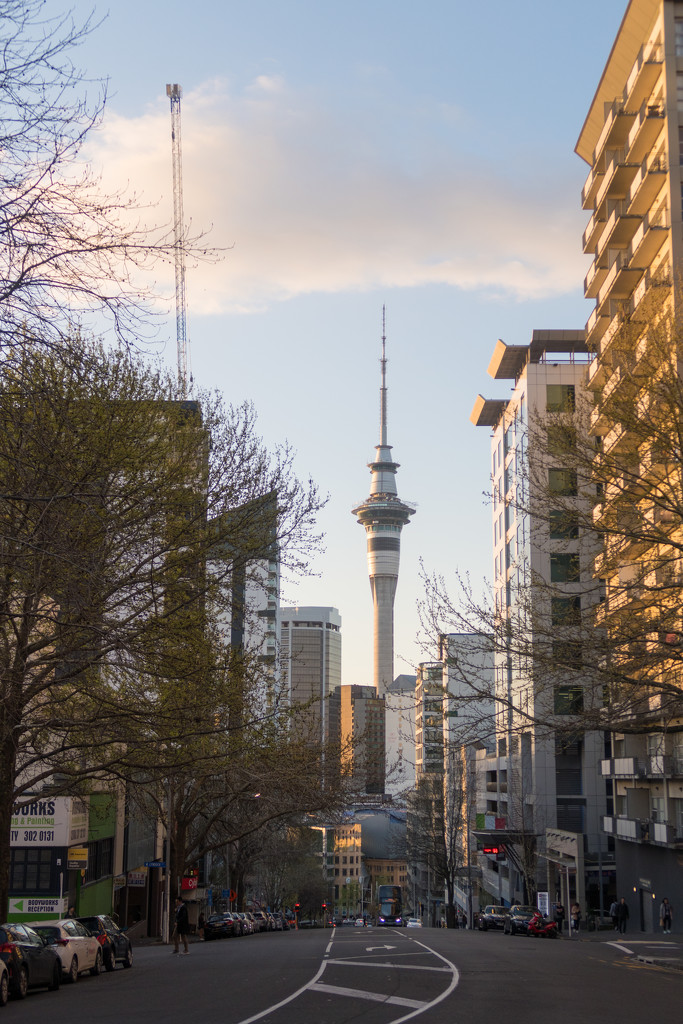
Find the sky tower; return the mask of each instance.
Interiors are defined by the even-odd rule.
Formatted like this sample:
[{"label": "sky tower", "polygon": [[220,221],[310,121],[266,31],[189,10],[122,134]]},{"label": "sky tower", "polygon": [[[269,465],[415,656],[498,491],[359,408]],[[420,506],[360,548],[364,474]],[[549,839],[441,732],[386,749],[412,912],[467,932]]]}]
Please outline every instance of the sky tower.
[{"label": "sky tower", "polygon": [[380,696],[384,696],[393,679],[394,637],[394,601],[399,571],[401,530],[417,509],[398,498],[395,474],[399,466],[392,458],[391,447],[387,442],[387,404],[385,339],[385,313],[383,307],[383,321],[380,402],[380,434],[374,461],[367,465],[372,474],[370,496],[352,511],[366,531],[368,571],[373,600],[374,616],[374,683]]}]

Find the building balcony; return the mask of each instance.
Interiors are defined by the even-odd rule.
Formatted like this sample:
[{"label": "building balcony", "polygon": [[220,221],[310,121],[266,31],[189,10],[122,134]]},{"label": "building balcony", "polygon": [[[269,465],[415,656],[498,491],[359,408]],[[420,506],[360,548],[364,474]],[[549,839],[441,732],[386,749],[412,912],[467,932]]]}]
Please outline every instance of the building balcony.
[{"label": "building balcony", "polygon": [[608,267],[606,258],[599,259],[597,250],[596,248],[595,258],[584,279],[584,296],[587,298],[596,298],[608,272]]},{"label": "building balcony", "polygon": [[592,312],[586,324],[586,339],[587,345],[590,349],[597,350],[599,346],[600,341],[609,327],[610,321],[608,309],[596,307]]},{"label": "building balcony", "polygon": [[620,757],[601,760],[601,774],[603,777],[624,778],[644,778],[647,774],[647,770],[646,759],[634,757]]},{"label": "building balcony", "polygon": [[599,208],[604,200],[608,198],[625,198],[629,193],[630,187],[640,167],[640,161],[634,161],[626,160],[622,150],[614,154],[608,165],[603,179],[597,191],[595,199],[595,209]]},{"label": "building balcony", "polygon": [[597,300],[598,309],[610,299],[618,299],[625,300],[630,296],[645,271],[646,267],[636,264],[635,259],[630,256],[628,250],[624,250],[618,253],[617,257],[612,264],[598,293]]},{"label": "building balcony", "polygon": [[609,109],[594,151],[594,157],[599,160],[607,148],[612,149],[623,148],[628,138],[633,124],[637,116],[637,108],[630,110],[626,109],[623,100],[615,100]]},{"label": "building balcony", "polygon": [[632,263],[644,267],[650,265],[666,240],[670,227],[670,222],[667,211],[663,211],[652,220],[646,215],[634,236],[629,247],[629,257]]},{"label": "building balcony", "polygon": [[590,364],[589,368],[587,385],[589,389],[599,389],[604,385],[606,376],[606,367],[604,361],[595,357]]},{"label": "building balcony", "polygon": [[583,234],[583,249],[584,253],[589,254],[594,251],[598,239],[606,223],[604,215],[599,215],[598,211],[594,211]]},{"label": "building balcony", "polygon": [[627,200],[620,200],[610,215],[596,246],[596,255],[599,260],[608,248],[623,248],[628,245],[639,227],[641,219],[638,215],[627,213]]},{"label": "building balcony", "polygon": [[642,46],[627,79],[623,97],[625,104],[631,109],[638,109],[645,99],[652,94],[655,85],[662,71],[664,60],[663,48],[660,44],[649,43]]},{"label": "building balcony", "polygon": [[653,148],[658,136],[662,131],[666,122],[664,104],[651,104],[646,102],[642,106],[635,121],[630,129],[626,146],[626,155],[629,163],[640,163]]},{"label": "building balcony", "polygon": [[680,845],[683,841],[683,836],[680,829],[673,825],[648,819],[619,817],[613,816],[602,816],[602,831],[607,834],[623,840],[641,843],[646,843],[663,846]]},{"label": "building balcony", "polygon": [[604,158],[601,161],[595,162],[589,173],[582,189],[581,197],[583,209],[594,209],[596,197],[605,175]]},{"label": "building balcony", "polygon": [[656,197],[661,190],[667,179],[668,167],[667,161],[661,158],[648,163],[645,158],[631,184],[627,201],[629,213],[636,214],[642,216],[649,210]]}]

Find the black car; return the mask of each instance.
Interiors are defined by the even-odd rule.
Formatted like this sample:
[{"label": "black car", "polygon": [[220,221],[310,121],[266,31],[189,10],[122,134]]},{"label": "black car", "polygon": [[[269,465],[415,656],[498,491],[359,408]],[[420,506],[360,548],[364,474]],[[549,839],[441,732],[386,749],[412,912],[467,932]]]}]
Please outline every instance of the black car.
[{"label": "black car", "polygon": [[117,962],[123,963],[124,968],[131,968],[133,964],[133,954],[131,941],[128,937],[108,915],[95,915],[77,918],[92,934],[96,936],[102,947],[103,963],[106,971],[114,971]]},{"label": "black car", "polygon": [[528,934],[528,926],[530,921],[537,912],[535,907],[518,905],[510,907],[504,926],[504,933],[512,935],[521,934]]},{"label": "black car", "polygon": [[216,939],[229,937],[235,934],[235,925],[231,913],[221,913],[211,915],[206,922],[204,928],[204,935],[205,941]]},{"label": "black car", "polygon": [[29,988],[46,987],[52,991],[59,989],[62,975],[61,961],[57,953],[31,928],[22,924],[5,924],[0,927],[0,957],[6,965],[9,973],[9,990],[16,997],[22,999],[27,995]]},{"label": "black car", "polygon": [[490,929],[504,929],[506,919],[509,913],[508,908],[497,905],[487,905],[479,915],[478,928],[483,931]]}]

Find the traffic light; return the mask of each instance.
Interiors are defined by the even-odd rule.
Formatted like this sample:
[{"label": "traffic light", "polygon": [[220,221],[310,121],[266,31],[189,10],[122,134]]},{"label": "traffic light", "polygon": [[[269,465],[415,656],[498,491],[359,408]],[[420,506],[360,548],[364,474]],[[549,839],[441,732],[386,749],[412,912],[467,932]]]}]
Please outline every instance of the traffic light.
[{"label": "traffic light", "polygon": [[323,902],[322,905],[322,909],[324,912],[327,908],[327,906],[326,902]]},{"label": "traffic light", "polygon": [[296,902],[294,906],[295,915],[296,914],[298,915],[300,911],[300,903],[298,902]]},{"label": "traffic light", "polygon": [[500,851],[499,846],[484,846],[481,852],[487,855],[498,855]]}]

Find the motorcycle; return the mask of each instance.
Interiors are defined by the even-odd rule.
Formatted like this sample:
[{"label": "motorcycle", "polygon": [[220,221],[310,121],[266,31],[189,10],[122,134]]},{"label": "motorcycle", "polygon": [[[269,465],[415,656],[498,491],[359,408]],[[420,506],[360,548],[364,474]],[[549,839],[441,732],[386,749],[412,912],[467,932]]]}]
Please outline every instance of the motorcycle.
[{"label": "motorcycle", "polygon": [[550,938],[556,938],[558,934],[558,930],[557,923],[553,921],[546,922],[539,910],[534,915],[528,923],[528,934],[535,937]]}]

